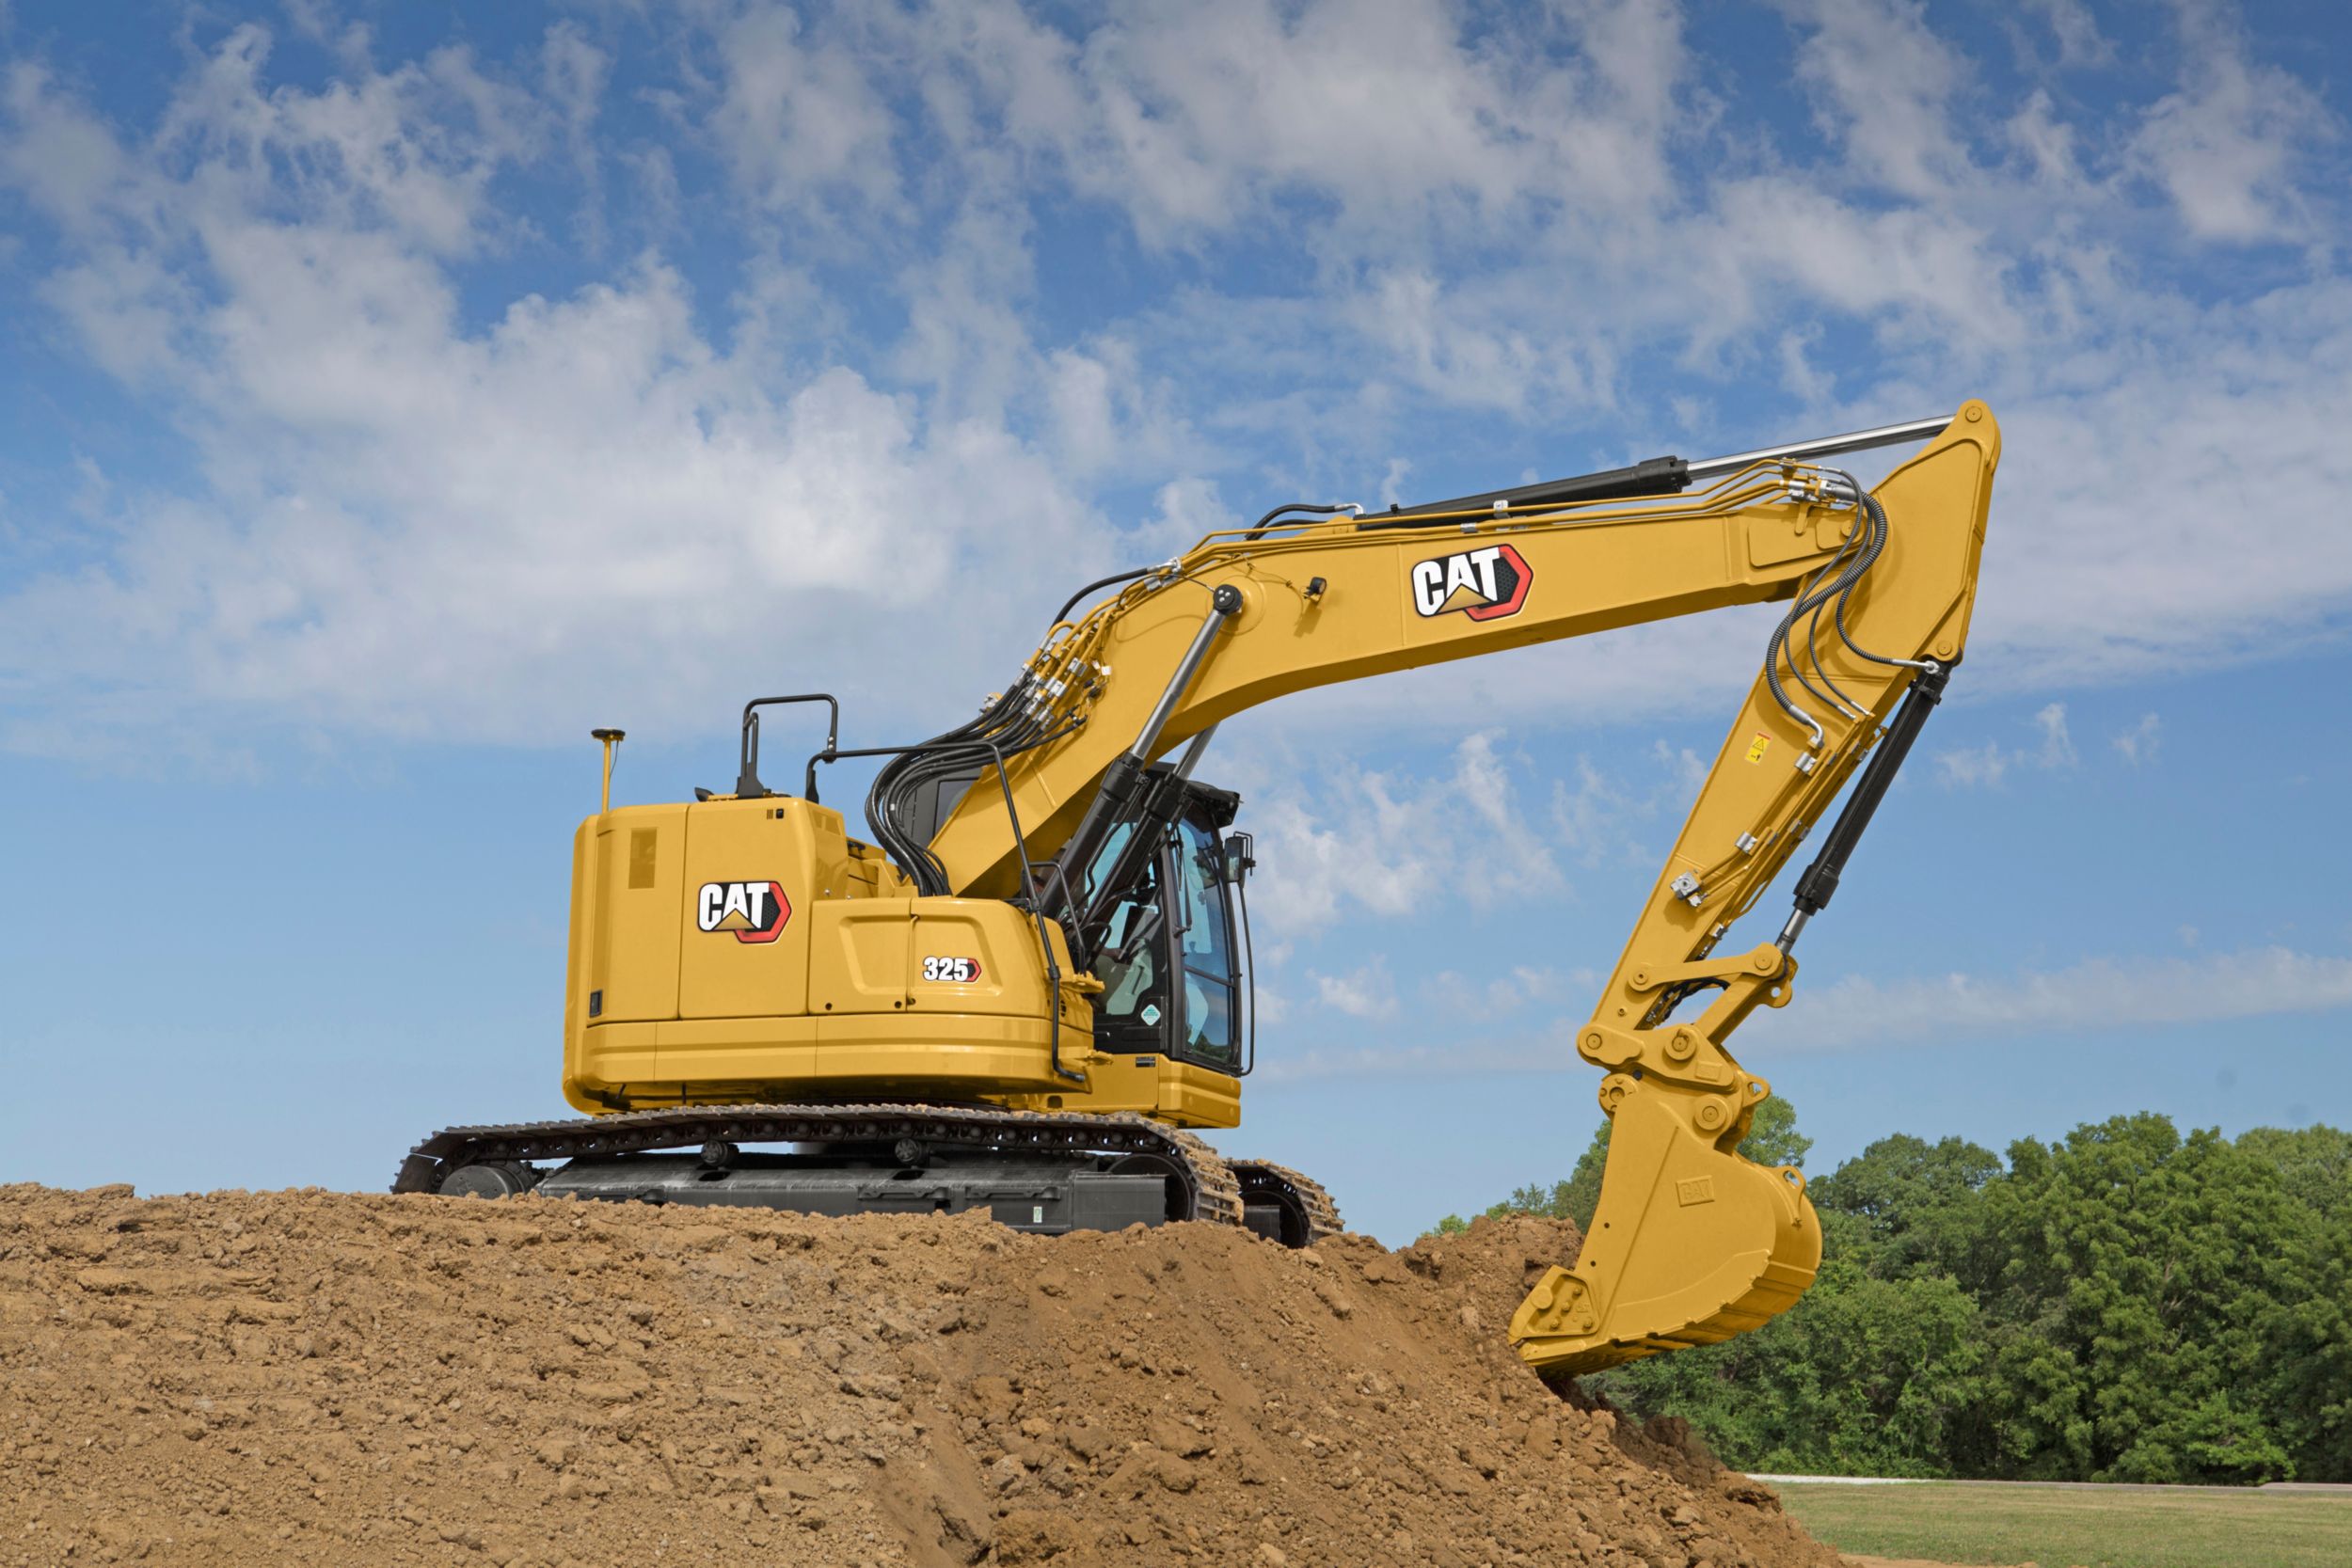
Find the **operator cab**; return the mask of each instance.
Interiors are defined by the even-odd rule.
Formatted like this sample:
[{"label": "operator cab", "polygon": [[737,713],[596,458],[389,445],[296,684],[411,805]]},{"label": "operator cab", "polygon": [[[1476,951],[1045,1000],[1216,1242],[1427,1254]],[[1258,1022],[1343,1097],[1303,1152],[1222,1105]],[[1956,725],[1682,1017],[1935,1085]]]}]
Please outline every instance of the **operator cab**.
[{"label": "operator cab", "polygon": [[[1101,1049],[1122,1055],[1164,1053],[1176,1060],[1237,1076],[1249,1070],[1250,977],[1242,960],[1248,947],[1243,886],[1251,860],[1248,834],[1220,836],[1237,814],[1239,796],[1186,780],[1177,818],[1163,829],[1123,823],[1113,832],[1089,872],[1089,893],[1101,879],[1125,871],[1125,881],[1109,899],[1106,917],[1090,932],[1094,973],[1105,988],[1095,1000],[1096,1037]],[[1135,846],[1137,832],[1152,835],[1152,843]]]},{"label": "operator cab", "polygon": [[[1255,863],[1249,833],[1225,834],[1238,814],[1239,795],[1183,778],[1167,763],[1144,770],[1155,791],[1178,790],[1172,822],[1164,810],[1114,827],[1089,867],[1077,901],[1097,915],[1077,937],[1105,990],[1095,998],[1096,1041],[1104,1051],[1129,1056],[1157,1054],[1238,1077],[1249,1071],[1254,1054],[1254,1005],[1244,885]],[[944,775],[914,785],[907,819],[924,839],[935,837],[979,773]],[[1178,889],[1171,920],[1164,889]]]}]

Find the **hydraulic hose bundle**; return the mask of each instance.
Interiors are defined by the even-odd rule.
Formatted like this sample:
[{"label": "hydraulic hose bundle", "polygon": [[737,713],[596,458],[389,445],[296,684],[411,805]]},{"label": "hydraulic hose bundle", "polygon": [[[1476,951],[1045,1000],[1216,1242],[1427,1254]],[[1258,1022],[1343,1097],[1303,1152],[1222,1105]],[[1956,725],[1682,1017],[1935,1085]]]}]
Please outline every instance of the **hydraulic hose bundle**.
[{"label": "hydraulic hose bundle", "polygon": [[[1931,671],[1935,662],[1884,657],[1859,646],[1848,632],[1845,616],[1848,598],[1883,554],[1890,528],[1884,507],[1847,471],[1824,470],[1833,482],[1823,487],[1831,498],[1848,500],[1855,509],[1857,523],[1837,553],[1812,584],[1796,598],[1772,636],[1763,672],[1772,696],[1786,713],[1808,728],[1813,747],[1822,746],[1825,732],[1818,720],[1790,698],[1780,678],[1779,666],[1783,661],[1805,690],[1853,721],[1865,721],[1868,712],[1839,689],[1821,664],[1817,639],[1822,610],[1829,610],[1833,626],[1844,646],[1856,657],[1870,663]],[[1797,659],[1792,640],[1797,622],[1809,617],[1805,640],[1807,659],[1821,683],[1818,687]]]},{"label": "hydraulic hose bundle", "polygon": [[925,895],[942,895],[951,891],[946,869],[929,848],[930,826],[917,827],[909,819],[918,796],[961,787],[1014,757],[1066,736],[1082,721],[1073,716],[1057,721],[1041,700],[1037,676],[1025,672],[1011,687],[964,724],[903,751],[878,772],[866,799],[867,816],[881,845]]}]

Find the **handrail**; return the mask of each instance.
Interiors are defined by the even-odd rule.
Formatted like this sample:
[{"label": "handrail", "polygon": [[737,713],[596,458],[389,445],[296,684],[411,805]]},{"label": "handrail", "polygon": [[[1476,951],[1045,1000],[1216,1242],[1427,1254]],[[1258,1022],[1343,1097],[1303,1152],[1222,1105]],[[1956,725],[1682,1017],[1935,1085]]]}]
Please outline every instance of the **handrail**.
[{"label": "handrail", "polygon": [[[736,795],[740,798],[752,798],[771,794],[757,778],[759,721],[756,710],[760,706],[821,702],[827,704],[830,713],[825,748],[818,755],[829,759],[836,752],[840,705],[834,695],[822,692],[756,698],[744,705]],[[812,758],[805,773],[804,797],[813,802],[818,800],[815,768],[816,758]]]}]

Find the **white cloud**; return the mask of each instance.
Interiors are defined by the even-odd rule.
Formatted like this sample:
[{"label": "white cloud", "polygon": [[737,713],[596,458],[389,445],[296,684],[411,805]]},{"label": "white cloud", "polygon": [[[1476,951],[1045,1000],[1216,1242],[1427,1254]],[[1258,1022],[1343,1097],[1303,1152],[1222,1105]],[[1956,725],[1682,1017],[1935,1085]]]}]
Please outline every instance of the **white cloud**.
[{"label": "white cloud", "polygon": [[603,234],[601,204],[601,160],[594,133],[612,65],[612,56],[589,39],[576,24],[566,22],[551,25],[544,36],[541,51],[542,93],[561,119],[565,147],[588,197],[582,214],[582,231],[592,250],[601,248]]},{"label": "white cloud", "polygon": [[2029,721],[2042,738],[2034,749],[2005,749],[1997,740],[1938,752],[1935,757],[1942,782],[1950,787],[1997,787],[2012,768],[2055,771],[2072,770],[2080,761],[2071,735],[2065,704],[2053,701],[2037,711]]},{"label": "white cloud", "polygon": [[1547,844],[1526,822],[1512,778],[1515,757],[1500,749],[1501,732],[1476,732],[1454,746],[1452,772],[1439,776],[1364,770],[1343,759],[1309,769],[1273,766],[1258,755],[1238,758],[1265,878],[1253,886],[1253,899],[1269,927],[1293,938],[1307,935],[1348,914],[1425,917],[1458,899],[1479,907],[1556,887],[1561,879]]},{"label": "white cloud", "polygon": [[1331,975],[1310,970],[1307,977],[1315,988],[1317,1001],[1324,1006],[1359,1020],[1375,1021],[1392,1018],[1399,1008],[1392,980],[1383,956],[1344,974]]},{"label": "white cloud", "polygon": [[[2026,1035],[2081,1035],[2094,1040],[2113,1031],[2335,1011],[2352,1006],[2352,958],[2268,947],[2223,954],[2087,959],[2060,970],[1992,976],[1957,974],[1879,982],[1853,975],[1824,986],[1801,985],[1787,1009],[1756,1013],[1737,1038],[1773,1051],[1873,1049],[1892,1045],[1931,1045]],[[1285,1048],[1268,1058],[1265,1075],[1282,1081],[1581,1069],[1571,1043],[1577,1019],[1568,1016],[1536,1032],[1466,1037],[1449,1028],[1446,1039],[1428,1045]]]},{"label": "white cloud", "polygon": [[1277,1042],[1262,1056],[1258,1076],[1272,1083],[1356,1082],[1377,1078],[1448,1077],[1546,1070],[1591,1074],[1574,1049],[1574,1026],[1563,1021],[1533,1031],[1482,1039],[1463,1036],[1454,1022],[1441,1031],[1443,1037],[1430,1043],[1373,1046],[1327,1046]]},{"label": "white cloud", "polygon": [[[52,230],[40,300],[90,360],[165,413],[197,453],[186,475],[126,477],[78,559],[0,599],[0,676],[24,694],[17,744],[58,716],[223,709],[268,722],[485,736],[568,734],[581,697],[721,712],[746,658],[838,666],[848,582],[918,626],[867,670],[875,695],[911,689],[913,672],[1017,658],[1063,585],[1293,495],[1395,499],[1476,420],[1491,447],[1560,472],[1651,454],[1616,434],[1704,419],[1728,447],[1944,408],[1970,391],[1994,400],[2008,432],[1966,683],[2035,691],[2270,654],[2320,632],[2352,594],[2352,536],[2329,520],[2352,481],[2352,287],[2336,254],[2339,120],[2297,76],[2254,60],[2233,22],[2186,7],[2179,81],[2112,109],[1986,77],[1938,14],[1905,0],[1789,0],[1801,96],[1829,135],[1826,153],[1778,144],[1784,81],[1744,89],[1677,6],[1626,0],[1472,16],[1427,0],[1120,9],[1065,26],[1005,0],[811,12],[713,2],[656,24],[664,49],[613,60],[583,24],[560,24],[504,67],[453,48],[383,66],[347,31],[339,77],[313,89],[272,77],[265,32],[245,25],[196,60],[154,125],[117,130],[24,60],[0,87],[0,173]],[[1769,616],[1731,614],[1396,677],[1293,704],[1291,721],[1406,732],[1708,708],[1748,678]],[[690,184],[714,153],[755,253],[725,296],[654,252],[538,293],[512,279],[528,218],[501,198],[517,171],[570,168],[593,249],[612,168],[632,198],[615,231],[675,237],[714,195]],[[1120,268],[1131,249],[1069,226],[1108,222],[1177,278],[1152,303],[1089,315],[1039,275],[1045,222]],[[2310,243],[2299,266],[2223,274],[2202,264],[2212,241]],[[627,69],[653,72],[656,134],[621,135],[601,106]],[[2105,41],[2074,0],[2041,0],[2062,59],[2093,65]],[[1765,418],[1724,395],[1763,372],[1799,405]],[[2025,754],[1990,747],[1952,766],[1989,780]],[[2259,475],[2263,535],[2212,527],[2254,496]],[[1274,282],[1233,261],[1236,248],[1285,258]]]},{"label": "white cloud", "polygon": [[[657,259],[563,298],[524,295],[478,326],[462,312],[447,263],[494,242],[504,221],[485,192],[498,168],[535,152],[534,116],[455,53],[307,92],[265,84],[266,36],[248,26],[232,32],[170,105],[155,145],[126,147],[24,67],[10,76],[8,166],[69,231],[102,236],[48,281],[47,299],[109,371],[178,395],[211,483],[200,496],[119,485],[108,523],[119,542],[95,560],[23,578],[0,603],[0,662],[17,673],[11,743],[43,749],[104,744],[75,691],[155,692],[143,721],[212,704],[295,722],[461,738],[570,736],[592,693],[598,712],[723,714],[746,668],[833,645],[885,617],[961,596],[961,580],[1057,579],[1102,548],[1062,477],[1000,422],[934,418],[845,366],[792,374],[748,328],[731,349],[703,333],[683,277]],[[876,693],[913,689],[940,667],[1017,661],[1031,627],[933,614],[853,666]],[[81,715],[79,736],[40,710],[50,701]],[[568,79],[584,94],[592,61],[571,49]]]},{"label": "white cloud", "polygon": [[[1317,0],[1301,7],[1278,7],[1265,0],[1211,0],[1177,10],[1134,8],[1097,26],[1075,53],[1040,43],[1032,30],[998,21],[982,86],[1003,95],[991,104],[1019,143],[1057,157],[1079,190],[1122,204],[1148,243],[1171,245],[1261,215],[1277,196],[1302,189],[1331,198],[1346,225],[1422,224],[1436,213],[1465,222],[1491,217],[1518,198],[1558,135],[1506,55],[1464,49],[1452,14],[1422,0]],[[1050,83],[1037,105],[1009,96],[1016,81],[1031,87]]]},{"label": "white cloud", "polygon": [[1785,1014],[1758,1015],[1756,1033],[1768,1036],[1775,1049],[1873,1046],[1881,1043],[1976,1038],[2032,1033],[2093,1032],[2137,1026],[2161,1026],[2325,1011],[2352,1006],[2352,957],[2301,953],[2280,946],[2183,958],[2091,958],[2057,971],[1989,977],[1958,974],[1881,983],[1854,975],[1820,988],[1800,987]]},{"label": "white cloud", "polygon": [[24,192],[37,209],[78,239],[99,232],[98,198],[121,190],[129,173],[127,160],[109,130],[96,116],[55,89],[45,70],[31,60],[20,59],[8,68],[0,96],[14,134],[0,139],[0,180]]},{"label": "white cloud", "polygon": [[784,6],[751,6],[723,24],[715,42],[723,79],[707,125],[743,188],[771,210],[813,218],[843,204],[861,212],[894,213],[900,207],[900,176],[893,150],[896,119],[867,70],[873,62],[835,40],[809,40],[798,14]]},{"label": "white cloud", "polygon": [[1581,1005],[1586,998],[1579,994],[1600,983],[1598,974],[1581,968],[1565,974],[1549,966],[1520,965],[1481,983],[1448,969],[1428,976],[1420,989],[1431,1011],[1472,1022],[1512,1013],[1536,1002],[1568,1001]]},{"label": "white cloud", "polygon": [[2076,765],[2078,758],[2069,730],[2064,703],[2052,702],[2036,712],[2032,721],[2042,737],[2036,758],[2038,765],[2045,768],[2071,768]]},{"label": "white cloud", "polygon": [[2115,53],[2113,43],[2104,36],[2090,7],[2081,0],[2025,0],[2025,9],[2038,14],[2058,46],[2058,64],[2069,68],[2090,68],[2111,63]]},{"label": "white cloud", "polygon": [[2308,230],[2309,214],[2294,166],[2306,147],[2333,134],[2331,119],[2320,97],[2288,71],[2249,61],[2233,11],[2201,0],[2185,0],[2177,7],[2184,60],[2181,88],[2150,107],[2132,146],[2142,171],[2165,189],[2190,232],[2201,239],[2247,243],[2300,237]]},{"label": "white cloud", "polygon": [[[1224,738],[1216,775],[1243,794],[1262,871],[1249,885],[1250,905],[1262,940],[1261,969],[1282,988],[1292,948],[1342,922],[1396,920],[1420,925],[1445,919],[1449,911],[1500,908],[1567,888],[1562,865],[1655,865],[1709,768],[1695,752],[1659,741],[1607,768],[1580,755],[1570,775],[1528,803],[1533,763],[1499,731],[1477,731],[1457,740],[1445,772],[1363,768],[1340,752],[1302,760],[1276,736],[1244,723]],[[1521,965],[1502,975],[1470,980],[1449,971],[1419,985],[1420,1000],[1438,1008],[1505,1014],[1540,1001],[1566,1000],[1598,982],[1595,974]],[[1364,973],[1332,977],[1311,968],[1306,984],[1344,1012],[1363,994]],[[1378,968],[1382,1018],[1394,1012],[1384,964]]]},{"label": "white cloud", "polygon": [[1948,785],[1963,787],[1998,786],[2007,772],[2010,756],[1997,743],[1989,741],[1980,747],[1957,749],[1939,752],[1936,759],[1944,782]]},{"label": "white cloud", "polygon": [[1711,770],[1711,762],[1687,748],[1672,748],[1661,739],[1640,755],[1643,766],[1616,772],[1595,764],[1588,755],[1579,754],[1569,774],[1553,782],[1550,798],[1550,827],[1562,850],[1585,865],[1651,863],[1663,857],[1666,844],[1650,840],[1652,831],[1662,826],[1672,835]]},{"label": "white cloud", "polygon": [[1168,481],[1154,494],[1154,514],[1131,537],[1143,558],[1171,559],[1192,547],[1209,533],[1243,527],[1245,520],[1225,505],[1216,482],[1196,476]]},{"label": "white cloud", "polygon": [[2153,712],[2144,715],[2135,725],[2112,736],[2112,744],[2120,755],[2133,767],[2153,763],[2160,748],[2162,724],[2158,715]]},{"label": "white cloud", "polygon": [[1850,161],[1893,190],[1914,198],[1936,197],[1965,174],[1965,142],[1947,123],[1946,105],[1969,74],[1961,55],[1928,26],[1923,5],[1899,0],[1802,0],[1787,7],[1812,27],[1797,50],[1798,79],[1817,88],[1817,115],[1826,129],[1846,144]]}]

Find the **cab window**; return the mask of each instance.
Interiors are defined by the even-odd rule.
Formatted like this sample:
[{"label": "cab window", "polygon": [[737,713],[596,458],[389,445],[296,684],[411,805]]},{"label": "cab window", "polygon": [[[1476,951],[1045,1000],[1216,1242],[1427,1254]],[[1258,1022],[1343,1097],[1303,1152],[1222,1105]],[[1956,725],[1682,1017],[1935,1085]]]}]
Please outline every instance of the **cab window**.
[{"label": "cab window", "polygon": [[1147,1040],[1129,1039],[1120,1043],[1129,1048],[1156,1049],[1156,1032],[1168,1011],[1156,863],[1148,863],[1143,873],[1113,911],[1104,936],[1104,954],[1097,968],[1105,989],[1095,1004],[1099,1021],[1120,1035],[1140,1028],[1153,1037]]},{"label": "cab window", "polygon": [[1238,1065],[1240,1053],[1234,999],[1235,975],[1230,942],[1231,927],[1221,842],[1204,826],[1187,818],[1179,824],[1174,850],[1183,915],[1178,956],[1184,997],[1182,1057],[1230,1071]]}]

